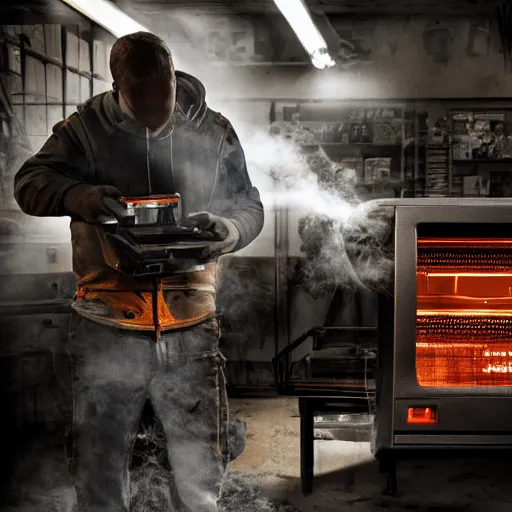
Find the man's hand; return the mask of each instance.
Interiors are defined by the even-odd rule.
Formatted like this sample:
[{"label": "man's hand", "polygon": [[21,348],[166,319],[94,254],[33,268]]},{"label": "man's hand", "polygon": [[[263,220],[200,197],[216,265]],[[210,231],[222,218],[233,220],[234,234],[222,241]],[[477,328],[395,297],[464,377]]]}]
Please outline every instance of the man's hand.
[{"label": "man's hand", "polygon": [[[65,196],[64,203],[66,210],[71,216],[75,216],[89,222],[97,222],[101,216],[108,217],[117,216],[115,211],[107,205],[106,198],[119,199],[122,195],[120,191],[116,188],[111,186],[96,186],[85,184],[75,186],[70,189]],[[121,208],[122,203],[118,202]]]},{"label": "man's hand", "polygon": [[206,212],[190,214],[187,218],[188,222],[193,226],[198,228],[202,231],[208,231],[215,235],[219,240],[218,242],[213,242],[202,257],[207,260],[210,260],[232,251],[236,246],[240,239],[240,233],[234,222],[224,217],[216,216]]}]

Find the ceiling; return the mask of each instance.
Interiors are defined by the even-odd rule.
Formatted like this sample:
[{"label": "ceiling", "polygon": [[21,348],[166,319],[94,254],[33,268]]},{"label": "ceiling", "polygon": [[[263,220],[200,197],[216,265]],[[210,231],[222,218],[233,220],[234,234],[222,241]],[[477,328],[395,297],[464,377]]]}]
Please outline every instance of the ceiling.
[{"label": "ceiling", "polygon": [[[403,14],[412,15],[438,13],[446,15],[452,15],[488,13],[506,2],[502,0],[304,0],[312,12],[331,14],[373,14],[378,15]],[[172,9],[195,9],[205,12],[214,12],[257,13],[277,11],[273,0],[130,0],[131,5],[143,11],[150,12]]]}]

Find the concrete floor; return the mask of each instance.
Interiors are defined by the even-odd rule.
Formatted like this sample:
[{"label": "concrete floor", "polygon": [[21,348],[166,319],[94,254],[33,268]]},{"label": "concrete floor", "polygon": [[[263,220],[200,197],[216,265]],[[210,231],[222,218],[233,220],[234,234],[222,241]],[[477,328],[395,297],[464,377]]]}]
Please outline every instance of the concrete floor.
[{"label": "concrete floor", "polygon": [[[418,512],[470,511],[475,512],[512,512],[511,461],[505,460],[474,459],[440,460],[417,460],[400,462],[398,469],[400,496],[392,497],[384,495],[385,477],[379,473],[378,466],[371,453],[368,441],[357,442],[355,432],[339,432],[335,440],[315,440],[315,481],[313,494],[305,498],[300,492],[299,421],[296,399],[268,399],[264,400],[231,400],[231,414],[244,420],[247,424],[248,436],[246,450],[232,465],[231,469],[256,474],[265,494],[271,499],[276,498],[285,499],[302,512],[324,511],[329,512],[345,511],[358,512],[396,511],[411,510]],[[360,434],[360,440],[369,437]]]},{"label": "concrete floor", "polygon": [[[512,512],[512,486],[510,480],[512,462],[505,460],[451,460],[433,461],[415,460],[401,463],[398,473],[401,496],[391,497],[384,495],[385,479],[379,472],[367,441],[357,441],[356,433],[348,431],[338,432],[334,440],[315,440],[315,482],[313,494],[307,497],[302,496],[300,489],[299,468],[299,420],[296,399],[238,399],[230,401],[232,417],[243,419],[247,425],[247,444],[244,453],[232,463],[225,485],[225,497],[219,512],[375,512],[380,511],[395,512],[409,510],[419,512]],[[1,512],[70,512],[73,494],[65,465],[60,437],[36,444],[19,458],[15,479],[18,489],[13,489],[11,506],[0,506]],[[135,507],[136,512],[168,512],[168,507],[156,504],[150,506],[146,504]]]}]

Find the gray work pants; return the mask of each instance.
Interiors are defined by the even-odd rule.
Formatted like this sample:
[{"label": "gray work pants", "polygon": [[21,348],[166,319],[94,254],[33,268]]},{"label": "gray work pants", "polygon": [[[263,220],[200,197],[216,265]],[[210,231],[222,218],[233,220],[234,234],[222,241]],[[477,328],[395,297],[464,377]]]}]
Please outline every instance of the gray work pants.
[{"label": "gray work pants", "polygon": [[184,512],[217,512],[217,500],[226,465],[223,434],[225,426],[219,413],[219,398],[224,392],[225,383],[219,370],[218,331],[216,320],[212,320],[180,332],[164,333],[160,341],[155,342],[149,334],[112,328],[92,322],[74,314],[70,332],[70,354],[72,363],[73,399],[72,452],[69,459],[77,496],[76,512],[127,512],[129,508],[129,464],[143,406],[149,398],[166,434],[169,460],[173,471],[175,489]]}]

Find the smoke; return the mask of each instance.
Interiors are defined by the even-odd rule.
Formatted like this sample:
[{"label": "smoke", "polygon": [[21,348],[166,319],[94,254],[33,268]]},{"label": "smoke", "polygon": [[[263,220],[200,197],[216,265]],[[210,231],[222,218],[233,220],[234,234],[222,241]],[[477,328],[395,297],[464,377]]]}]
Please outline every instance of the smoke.
[{"label": "smoke", "polygon": [[297,230],[301,240],[301,250],[305,257],[300,263],[297,276],[298,284],[307,290],[315,298],[333,291],[336,286],[351,288],[362,286],[372,289],[384,289],[388,286],[393,270],[393,255],[390,250],[392,215],[372,203],[365,203],[357,192],[358,175],[355,168],[345,164],[333,162],[321,147],[306,153],[301,145],[304,140],[304,131],[297,122],[279,122],[273,124],[268,131],[260,131],[242,140],[250,176],[265,174],[273,181],[261,190],[263,202],[268,206],[300,213]]}]

